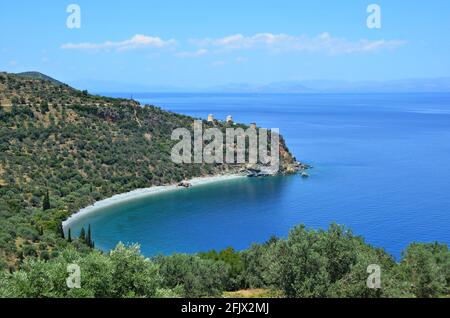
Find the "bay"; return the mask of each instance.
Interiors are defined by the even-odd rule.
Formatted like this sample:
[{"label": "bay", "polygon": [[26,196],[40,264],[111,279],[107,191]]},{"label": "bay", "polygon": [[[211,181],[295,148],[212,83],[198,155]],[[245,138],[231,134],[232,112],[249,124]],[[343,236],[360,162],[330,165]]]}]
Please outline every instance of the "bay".
[{"label": "bay", "polygon": [[[238,250],[246,248],[253,242],[263,242],[273,235],[285,237],[294,225],[302,224],[315,229],[326,229],[331,222],[346,225],[372,245],[384,248],[398,259],[402,250],[412,241],[450,243],[450,94],[218,94],[145,93],[133,95],[139,102],[157,105],[164,109],[205,119],[210,112],[219,120],[231,114],[235,121],[246,123],[256,122],[260,127],[279,128],[293,154],[301,161],[314,166],[308,179],[295,176],[258,179],[246,178],[216,183],[165,193],[112,206],[82,219],[72,226],[73,233],[78,233],[81,227],[91,223],[96,246],[104,250],[112,249],[119,241],[127,243],[140,243],[144,255],[166,254],[181,252],[192,253],[231,246]],[[114,97],[129,97],[129,94],[107,94]]]}]

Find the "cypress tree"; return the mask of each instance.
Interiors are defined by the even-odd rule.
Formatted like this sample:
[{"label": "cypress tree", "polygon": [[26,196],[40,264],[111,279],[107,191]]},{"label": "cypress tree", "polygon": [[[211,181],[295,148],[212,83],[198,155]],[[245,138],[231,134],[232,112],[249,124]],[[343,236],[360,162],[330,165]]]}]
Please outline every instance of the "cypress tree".
[{"label": "cypress tree", "polygon": [[88,228],[88,230],[86,239],[86,243],[89,247],[93,247],[90,245],[92,245],[91,234],[91,226],[89,223]]},{"label": "cypress tree", "polygon": [[64,239],[65,237],[64,231],[61,221],[59,224],[58,231],[60,236]]},{"label": "cypress tree", "polygon": [[49,194],[48,188],[44,197],[43,204],[43,211],[49,210],[51,208]]},{"label": "cypress tree", "polygon": [[81,229],[79,238],[81,241],[85,241],[86,237],[85,232],[85,230],[83,226],[82,229]]},{"label": "cypress tree", "polygon": [[69,227],[68,232],[68,241],[69,243],[72,242],[71,234],[71,230]]}]

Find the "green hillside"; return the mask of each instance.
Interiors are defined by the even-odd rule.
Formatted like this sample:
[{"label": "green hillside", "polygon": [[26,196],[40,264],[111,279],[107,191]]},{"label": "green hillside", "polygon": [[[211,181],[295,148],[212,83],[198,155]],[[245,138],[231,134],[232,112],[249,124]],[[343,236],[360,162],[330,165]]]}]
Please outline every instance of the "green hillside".
[{"label": "green hillside", "polygon": [[[176,142],[170,140],[173,129],[183,127],[191,129],[194,118],[165,111],[155,106],[142,106],[132,100],[109,98],[91,95],[84,91],[78,91],[66,85],[47,80],[0,73],[0,99],[3,105],[0,109],[0,204],[4,214],[0,221],[0,252],[10,255],[9,264],[14,265],[17,260],[14,256],[24,252],[23,242],[38,242],[49,232],[55,233],[59,230],[60,222],[81,208],[112,195],[152,186],[169,184],[194,177],[210,175],[227,172],[236,172],[242,169],[242,165],[212,164],[174,164],[170,157],[172,147]],[[295,162],[282,141],[283,165]],[[43,199],[48,192],[51,208],[42,212]],[[219,124],[222,129],[226,126]]]}]

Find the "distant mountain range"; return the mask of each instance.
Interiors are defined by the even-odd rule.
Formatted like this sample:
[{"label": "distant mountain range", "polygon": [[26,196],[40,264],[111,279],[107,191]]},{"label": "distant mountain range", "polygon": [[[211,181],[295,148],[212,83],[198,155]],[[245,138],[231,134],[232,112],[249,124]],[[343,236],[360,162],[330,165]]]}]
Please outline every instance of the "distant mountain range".
[{"label": "distant mountain range", "polygon": [[[277,82],[265,84],[232,83],[224,85],[208,87],[186,87],[166,85],[151,85],[103,80],[85,80],[67,81],[69,85],[81,90],[87,90],[91,92],[103,93],[116,92],[126,93],[155,92],[193,92],[197,93],[204,92],[210,93],[214,92],[221,93],[296,93],[300,94],[305,93],[412,93],[435,92],[450,92],[450,77],[443,77],[441,78],[419,79],[411,79],[384,81],[353,81],[331,80],[310,80]],[[61,84],[59,81],[38,72],[27,72],[17,74],[18,76],[42,79]]]},{"label": "distant mountain range", "polygon": [[79,89],[85,89],[95,92],[192,92],[208,92],[231,93],[408,93],[431,92],[450,92],[450,78],[439,78],[437,79],[415,79],[388,81],[384,82],[378,81],[368,81],[356,82],[332,80],[313,80],[286,82],[280,82],[263,85],[255,85],[243,83],[234,83],[220,86],[201,88],[193,87],[159,86],[103,81],[77,81],[69,82],[70,85]]},{"label": "distant mountain range", "polygon": [[208,89],[209,91],[224,92],[249,93],[408,93],[431,92],[450,92],[450,78],[438,78],[436,79],[411,79],[388,81],[365,81],[357,82],[333,80],[316,80],[294,81],[278,82],[265,85],[231,84]]}]

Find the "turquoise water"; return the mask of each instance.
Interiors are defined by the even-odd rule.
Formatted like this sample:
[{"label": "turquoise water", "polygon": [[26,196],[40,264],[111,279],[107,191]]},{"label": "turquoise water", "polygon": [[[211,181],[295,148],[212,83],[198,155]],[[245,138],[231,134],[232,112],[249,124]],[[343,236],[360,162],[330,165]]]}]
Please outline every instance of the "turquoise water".
[{"label": "turquoise water", "polygon": [[204,118],[211,112],[219,119],[231,114],[236,121],[247,123],[257,122],[260,127],[280,128],[292,153],[300,160],[314,166],[308,179],[296,176],[259,179],[247,178],[217,183],[158,195],[114,206],[80,220],[72,229],[76,234],[82,225],[91,224],[96,246],[106,250],[114,247],[119,242],[140,242],[143,253],[150,256],[158,253],[193,252],[230,247],[245,249],[253,242],[263,242],[273,235],[285,237],[291,227],[300,223],[312,228],[325,228],[332,222],[348,225],[356,234],[364,236],[367,242],[385,249],[396,256],[412,241],[428,242],[435,241],[450,243],[450,94],[324,95],[234,95],[212,94],[141,94],[134,97],[144,103],[156,104],[168,110]]}]

